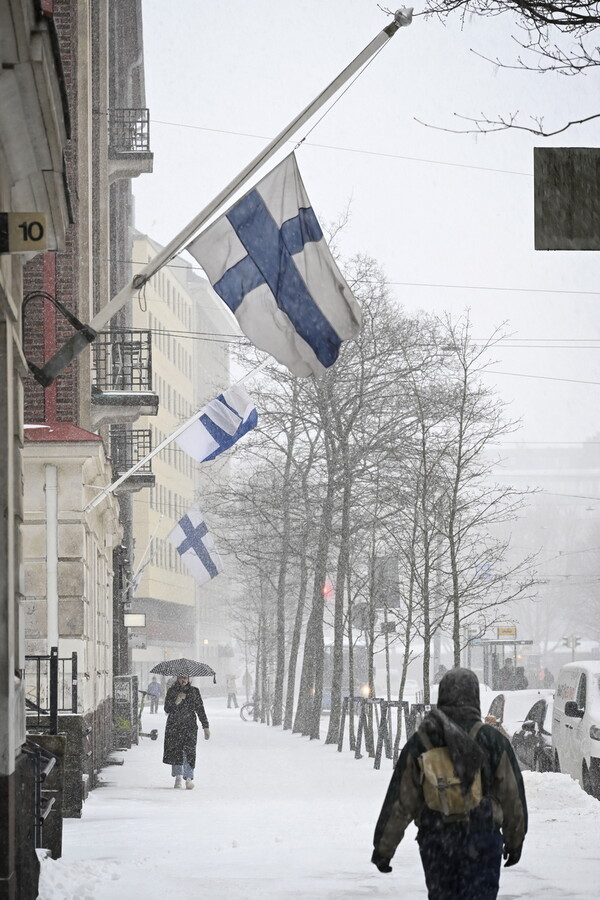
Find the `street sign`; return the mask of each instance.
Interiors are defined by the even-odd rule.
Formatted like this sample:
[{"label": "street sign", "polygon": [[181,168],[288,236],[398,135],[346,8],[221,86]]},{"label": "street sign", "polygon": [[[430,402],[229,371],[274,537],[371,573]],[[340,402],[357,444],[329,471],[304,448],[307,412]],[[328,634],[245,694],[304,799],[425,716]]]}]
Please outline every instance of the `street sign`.
[{"label": "street sign", "polygon": [[534,147],[534,182],[535,250],[600,250],[600,193],[598,189],[600,178],[600,147]]},{"label": "street sign", "polygon": [[22,213],[0,212],[0,254],[34,252],[47,249],[47,239],[46,216],[41,213]]},{"label": "street sign", "polygon": [[123,623],[125,627],[146,627],[146,614],[134,613],[125,613],[123,617]]},{"label": "street sign", "polygon": [[502,638],[517,638],[517,629],[515,625],[503,625],[501,626],[497,626],[497,638],[501,639]]}]

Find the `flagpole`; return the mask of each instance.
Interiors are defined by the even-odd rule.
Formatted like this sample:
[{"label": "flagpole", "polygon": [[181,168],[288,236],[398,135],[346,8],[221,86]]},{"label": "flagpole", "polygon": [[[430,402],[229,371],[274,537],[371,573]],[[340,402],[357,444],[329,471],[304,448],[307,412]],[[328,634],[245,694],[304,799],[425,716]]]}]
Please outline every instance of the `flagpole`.
[{"label": "flagpole", "polygon": [[[125,481],[192,425],[197,421],[200,411],[196,411],[193,416],[181,425],[150,452],[116,480],[106,487],[102,489],[100,493],[87,504],[84,511],[87,512],[93,509],[107,496],[112,493]],[[265,367],[270,360],[268,356],[231,387],[237,384],[241,384],[257,372]]]},{"label": "flagpole", "polygon": [[84,511],[90,511],[96,507],[106,496],[113,492],[125,481],[155,456],[189,427],[197,420],[199,414],[197,410],[193,416],[180,426],[170,435],[162,441],[148,454],[144,458],[140,460],[125,473],[116,480],[106,487],[86,506]]},{"label": "flagpole", "polygon": [[131,282],[115,295],[94,317],[88,326],[84,326],[82,331],[77,331],[45,365],[39,372],[41,383],[47,387],[96,336],[110,320],[156,272],[179,252],[220,207],[226,203],[293,135],[305,123],[364,65],[374,56],[400,28],[410,25],[412,20],[412,7],[396,11],[393,21],[382,30],[329,85],[280,132],[179,234],[135,275]]},{"label": "flagpole", "polygon": [[152,543],[158,531],[164,515],[161,513],[157,524],[154,530],[142,555],[140,564],[132,576],[131,580],[127,586],[128,588],[135,584],[136,579],[146,565],[150,562],[152,557],[150,556],[147,562],[145,560]]}]

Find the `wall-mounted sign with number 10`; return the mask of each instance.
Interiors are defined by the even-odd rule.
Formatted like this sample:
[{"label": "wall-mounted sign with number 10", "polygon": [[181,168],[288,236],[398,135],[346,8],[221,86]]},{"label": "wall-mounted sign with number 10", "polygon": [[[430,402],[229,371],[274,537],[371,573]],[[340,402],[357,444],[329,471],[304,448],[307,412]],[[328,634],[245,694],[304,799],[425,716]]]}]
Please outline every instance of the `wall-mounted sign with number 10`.
[{"label": "wall-mounted sign with number 10", "polygon": [[47,241],[46,218],[45,214],[39,213],[26,213],[0,212],[0,253],[16,253],[35,252],[47,249]]}]

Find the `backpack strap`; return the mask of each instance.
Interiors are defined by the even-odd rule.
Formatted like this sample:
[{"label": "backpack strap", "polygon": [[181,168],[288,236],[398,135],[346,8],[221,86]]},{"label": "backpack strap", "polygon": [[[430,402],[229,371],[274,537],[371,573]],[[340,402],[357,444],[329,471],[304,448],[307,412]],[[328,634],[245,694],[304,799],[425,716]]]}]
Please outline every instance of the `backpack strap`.
[{"label": "backpack strap", "polygon": [[475,739],[479,731],[484,723],[480,720],[475,723],[472,727],[469,732],[469,737]]},{"label": "backpack strap", "polygon": [[433,744],[423,728],[419,726],[417,733],[427,752],[433,748]]}]

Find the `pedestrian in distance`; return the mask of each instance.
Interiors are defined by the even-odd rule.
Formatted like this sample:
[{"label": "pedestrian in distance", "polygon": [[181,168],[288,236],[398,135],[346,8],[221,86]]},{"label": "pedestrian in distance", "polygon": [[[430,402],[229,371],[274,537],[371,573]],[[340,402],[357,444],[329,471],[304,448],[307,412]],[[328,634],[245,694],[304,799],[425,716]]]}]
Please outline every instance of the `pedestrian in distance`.
[{"label": "pedestrian in distance", "polygon": [[525,674],[525,670],[523,666],[518,666],[515,668],[514,683],[514,690],[525,690],[528,688],[529,684],[528,680]]},{"label": "pedestrian in distance", "polygon": [[163,763],[171,765],[171,774],[175,779],[174,788],[194,789],[194,772],[196,760],[196,749],[199,719],[203,729],[205,740],[210,738],[209,724],[199,690],[192,685],[187,675],[179,675],[165,696],[164,709],[167,716],[164,741]]},{"label": "pedestrian in distance", "polygon": [[231,674],[227,678],[226,682],[227,692],[227,708],[231,708],[231,706],[238,709],[236,680],[235,675]]},{"label": "pedestrian in distance", "polygon": [[518,863],[527,829],[527,809],[522,776],[510,743],[495,727],[481,723],[479,681],[470,669],[457,668],[448,671],[440,683],[437,707],[429,712],[416,732],[405,744],[393,774],[375,830],[372,861],[381,873],[392,872],[390,862],[411,820],[417,824],[417,839],[430,900],[495,900],[498,892],[502,856],[507,867]]},{"label": "pedestrian in distance", "polygon": [[442,664],[440,664],[434,675],[433,680],[434,685],[439,683],[446,672],[447,668]]},{"label": "pedestrian in distance", "polygon": [[502,691],[511,690],[515,690],[516,680],[516,674],[512,658],[507,658],[502,668],[498,672],[498,689]]},{"label": "pedestrian in distance", "polygon": [[158,712],[158,705],[161,689],[159,684],[157,681],[156,676],[153,676],[152,680],[147,687],[147,693],[150,699],[150,713],[154,714]]}]

